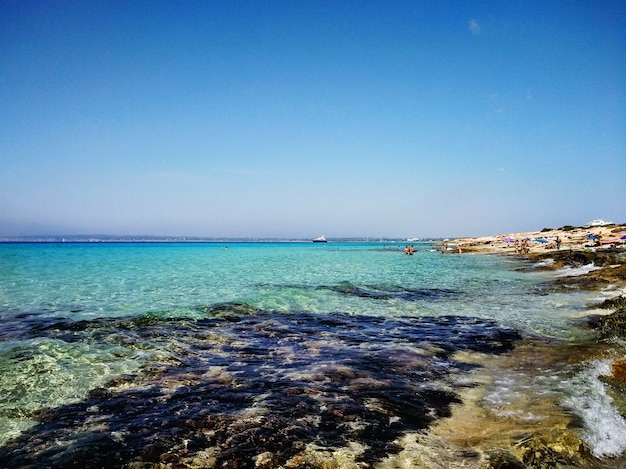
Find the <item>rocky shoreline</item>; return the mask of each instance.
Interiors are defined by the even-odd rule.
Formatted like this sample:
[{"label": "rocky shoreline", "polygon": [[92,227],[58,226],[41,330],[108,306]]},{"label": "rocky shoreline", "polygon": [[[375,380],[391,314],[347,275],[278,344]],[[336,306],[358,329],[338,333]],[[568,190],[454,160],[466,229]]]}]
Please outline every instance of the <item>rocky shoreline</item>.
[{"label": "rocky shoreline", "polygon": [[[589,306],[589,314],[582,324],[598,332],[598,344],[626,340],[626,247],[621,242],[615,245],[596,243],[590,236],[615,239],[617,234],[626,231],[626,226],[621,225],[608,228],[583,229],[517,233],[480,238],[467,238],[455,241],[463,246],[463,252],[512,255],[528,259],[533,265],[533,269],[553,270],[562,273],[555,280],[555,288],[578,289],[601,292],[608,297],[605,301]],[[492,442],[492,449],[486,451],[481,469],[576,467],[622,467],[623,458],[601,462],[592,455],[590,449],[571,426],[568,416],[563,416],[561,421],[555,421],[551,429],[519,429],[509,434],[507,429],[496,430],[486,439]],[[601,378],[611,390],[614,396],[626,396],[626,359],[616,359],[612,365],[612,375]],[[534,363],[541,357],[537,344],[519,344],[509,366],[515,367],[526,361]],[[516,253],[514,244],[510,239],[533,239],[540,236],[554,238],[558,236],[562,242],[559,250],[553,245],[531,244],[530,253]],[[493,423],[479,412],[472,413],[471,396],[460,413],[462,419],[469,415],[485,429]],[[446,425],[460,425],[460,421],[452,419]],[[606,315],[597,312],[606,309]],[[523,358],[527,353],[528,359]]]},{"label": "rocky shoreline", "polygon": [[534,254],[529,257],[533,260],[539,262],[551,259],[555,262],[545,264],[542,268],[547,269],[579,268],[593,265],[595,269],[580,275],[559,277],[556,283],[565,287],[589,290],[602,290],[612,294],[612,297],[594,306],[596,308],[614,311],[606,315],[590,315],[589,324],[600,332],[603,339],[614,337],[626,340],[626,250],[587,251],[557,251],[549,253]]},{"label": "rocky shoreline", "polygon": [[[560,251],[530,255],[531,260],[540,261],[553,258],[554,262],[542,268],[555,269],[560,269],[568,267],[577,268],[593,265],[596,269],[581,275],[560,277],[556,283],[571,288],[610,292],[613,296],[589,308],[607,310],[609,314],[591,314],[588,318],[588,325],[599,332],[600,340],[607,341],[617,339],[626,341],[626,250],[622,248],[597,251]],[[607,382],[626,393],[626,360],[622,359],[614,362],[612,368],[612,376],[607,378]]]}]

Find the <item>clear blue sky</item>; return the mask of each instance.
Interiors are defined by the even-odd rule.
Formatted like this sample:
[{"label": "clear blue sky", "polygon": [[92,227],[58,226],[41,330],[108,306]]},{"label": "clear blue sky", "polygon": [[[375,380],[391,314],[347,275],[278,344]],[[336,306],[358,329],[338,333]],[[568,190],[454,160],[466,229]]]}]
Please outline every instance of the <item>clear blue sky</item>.
[{"label": "clear blue sky", "polygon": [[380,236],[474,236],[582,224],[596,217],[626,223],[626,1],[549,1],[44,1],[3,0],[0,4],[0,235],[93,233],[247,237]]}]

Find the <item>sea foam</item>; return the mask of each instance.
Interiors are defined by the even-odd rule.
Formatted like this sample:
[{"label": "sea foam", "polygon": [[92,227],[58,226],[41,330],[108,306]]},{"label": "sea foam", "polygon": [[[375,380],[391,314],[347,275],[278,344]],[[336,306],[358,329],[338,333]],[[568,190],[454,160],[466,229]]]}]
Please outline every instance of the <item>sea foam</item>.
[{"label": "sea foam", "polygon": [[615,457],[626,451],[626,422],[613,404],[613,399],[609,396],[600,376],[611,376],[611,360],[591,360],[585,369],[577,374],[567,383],[572,395],[564,403],[582,417],[585,424],[586,430],[582,437],[590,447],[594,455],[598,457]]},{"label": "sea foam", "polygon": [[563,268],[556,271],[556,275],[561,277],[566,276],[577,276],[584,275],[588,273],[601,268],[602,267],[595,266],[596,265],[593,263],[588,264],[577,267],[572,267],[568,266]]}]

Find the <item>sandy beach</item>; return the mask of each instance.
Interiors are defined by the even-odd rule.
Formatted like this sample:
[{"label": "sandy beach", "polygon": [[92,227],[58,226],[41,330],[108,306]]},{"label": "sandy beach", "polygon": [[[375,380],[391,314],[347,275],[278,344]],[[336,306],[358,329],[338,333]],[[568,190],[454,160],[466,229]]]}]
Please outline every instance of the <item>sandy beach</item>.
[{"label": "sandy beach", "polygon": [[[522,241],[527,239],[530,253],[535,254],[548,251],[563,250],[581,250],[600,251],[613,248],[625,248],[626,240],[620,238],[626,235],[626,225],[612,225],[605,226],[583,227],[565,227],[557,229],[545,229],[538,231],[507,233],[474,238],[459,238],[449,243],[461,245],[464,252],[474,252],[515,253],[515,240]],[[558,237],[561,241],[560,250],[556,243]]]}]

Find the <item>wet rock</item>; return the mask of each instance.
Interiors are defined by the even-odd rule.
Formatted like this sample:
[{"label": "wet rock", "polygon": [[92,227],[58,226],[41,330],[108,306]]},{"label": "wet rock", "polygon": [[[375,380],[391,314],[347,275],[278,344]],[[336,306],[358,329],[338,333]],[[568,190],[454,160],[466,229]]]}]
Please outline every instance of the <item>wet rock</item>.
[{"label": "wet rock", "polygon": [[111,397],[112,395],[110,391],[106,389],[100,387],[94,389],[90,391],[88,397],[92,399],[106,399]]},{"label": "wet rock", "polygon": [[599,270],[595,270],[587,274],[587,277],[595,281],[599,284],[622,284],[626,283],[626,264],[619,265],[613,265],[605,266]]},{"label": "wet rock", "polygon": [[605,309],[609,309],[624,310],[626,311],[626,296],[619,296],[619,297],[608,299],[601,303],[598,307]]},{"label": "wet rock", "polygon": [[618,360],[613,363],[612,368],[612,374],[611,378],[615,381],[623,385],[626,385],[626,360]]},{"label": "wet rock", "polygon": [[591,327],[600,331],[602,337],[615,337],[626,338],[626,296],[619,296],[614,298],[608,299],[596,306],[597,307],[605,309],[614,309],[615,311],[608,315],[602,316],[594,315],[589,318],[589,323]]},{"label": "wet rock", "polygon": [[583,275],[564,276],[556,280],[556,284],[566,288],[580,288],[588,290],[595,290],[603,288],[610,284],[622,284],[626,283],[626,252],[609,252],[605,251],[601,252],[585,251],[553,251],[555,252],[537,254],[532,256],[533,261],[539,261],[549,259],[555,260],[553,263],[547,263],[538,268],[547,270],[553,270],[565,267],[579,267],[591,264],[599,268]]},{"label": "wet rock", "polygon": [[594,316],[589,318],[589,323],[591,327],[598,330],[603,338],[617,337],[622,338],[626,338],[626,310],[620,310],[605,316]]},{"label": "wet rock", "polygon": [[255,466],[260,469],[271,469],[276,467],[277,463],[276,458],[274,454],[270,452],[265,452],[257,455],[253,458],[255,462]]},{"label": "wet rock", "polygon": [[542,268],[549,269],[557,269],[566,266],[575,267],[579,267],[593,263],[595,265],[600,267],[620,264],[626,261],[626,259],[623,254],[619,254],[608,252],[563,250],[559,251],[554,251],[543,253],[531,254],[531,259],[535,261],[539,261],[547,259],[554,259],[554,264],[546,265]]},{"label": "wet rock", "polygon": [[518,455],[526,467],[537,469],[570,468],[588,469],[594,466],[595,459],[585,442],[574,433],[567,430],[556,429],[517,440],[515,445]]},{"label": "wet rock", "polygon": [[527,467],[516,457],[505,449],[498,448],[488,451],[484,462],[479,469],[526,469]]}]

